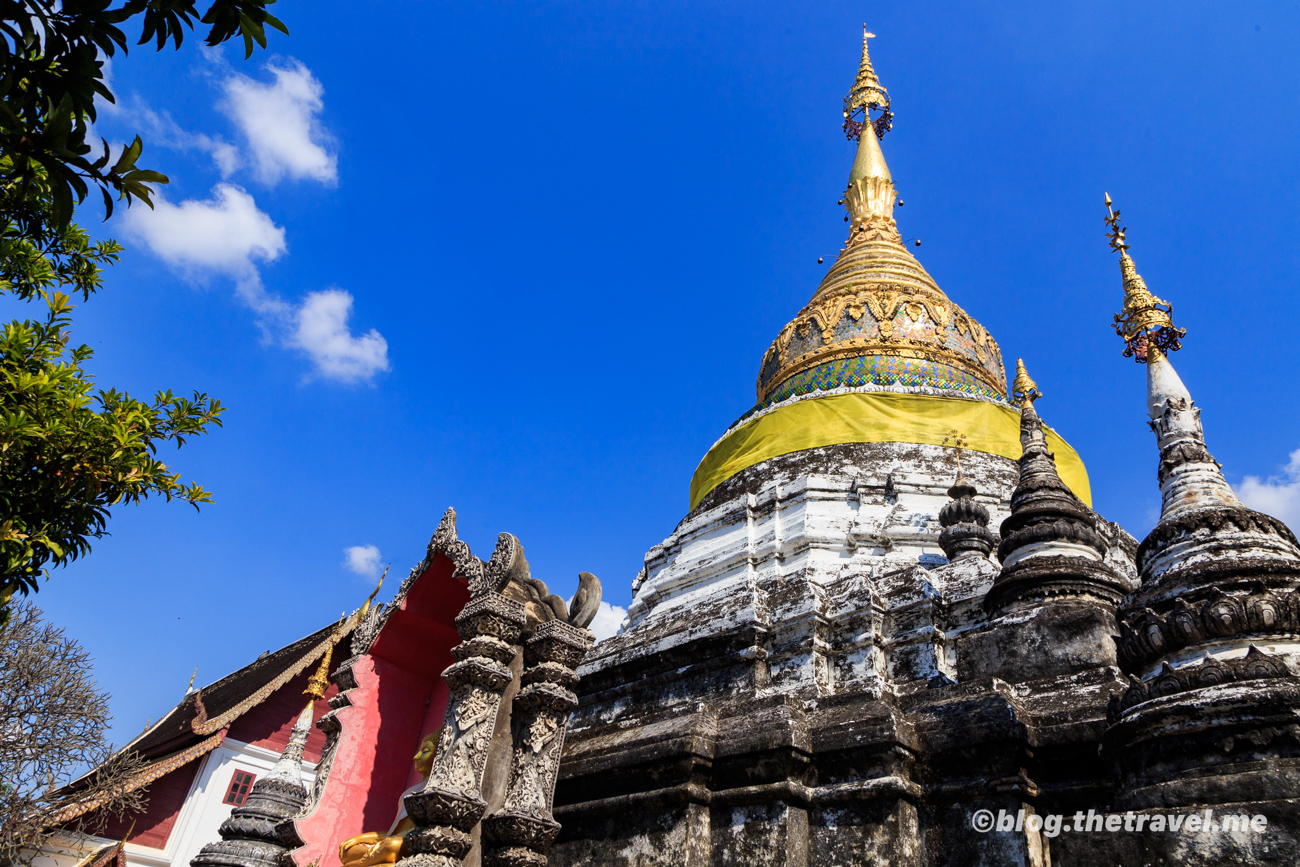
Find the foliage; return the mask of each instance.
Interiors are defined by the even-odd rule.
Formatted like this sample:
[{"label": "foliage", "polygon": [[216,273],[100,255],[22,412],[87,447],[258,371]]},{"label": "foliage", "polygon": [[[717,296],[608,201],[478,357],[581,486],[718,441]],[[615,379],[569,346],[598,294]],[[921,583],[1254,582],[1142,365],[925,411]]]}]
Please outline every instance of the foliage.
[{"label": "foliage", "polygon": [[[8,292],[25,301],[46,297],[51,290],[66,289],[86,299],[101,286],[103,266],[117,262],[122,247],[110,240],[92,244],[87,232],[74,223],[53,227],[39,237],[28,236],[17,222],[11,220],[0,224],[0,294]],[[0,216],[20,209],[37,210],[49,207],[51,192],[44,178],[38,178],[30,183],[11,182],[0,186]],[[9,157],[0,155],[0,178],[7,174],[11,166]]]},{"label": "foliage", "polygon": [[[0,620],[14,592],[33,593],[47,567],[62,565],[90,551],[90,540],[104,534],[110,507],[119,503],[136,503],[152,494],[197,504],[211,501],[209,493],[196,484],[187,485],[156,456],[160,445],[179,445],[221,423],[221,403],[198,392],[188,399],[160,390],[148,404],[114,389],[98,390],[84,365],[94,356],[89,346],[69,347],[72,303],[63,288],[89,296],[101,286],[102,266],[116,261],[120,248],[112,240],[92,244],[85,232],[72,222],[40,243],[21,235],[11,223],[0,230],[0,291],[46,303],[45,319],[14,320],[0,328]],[[0,189],[0,201],[13,193],[13,186]],[[49,208],[51,196],[37,199]]]},{"label": "foliage", "polygon": [[[51,824],[90,834],[99,833],[109,819],[145,809],[144,792],[122,785],[143,767],[143,760],[132,752],[115,754],[103,735],[111,719],[108,708],[109,694],[98,691],[91,675],[92,661],[85,651],[61,630],[43,621],[40,609],[25,603],[16,606],[11,620],[0,629],[0,781],[0,863],[18,863],[51,838]],[[97,766],[94,773],[68,786],[76,772]],[[74,817],[77,806],[95,802],[97,808]]]},{"label": "foliage", "polygon": [[115,390],[97,390],[82,365],[94,355],[89,346],[68,347],[69,303],[66,294],[51,295],[46,319],[7,322],[0,331],[0,516],[0,569],[5,583],[0,588],[0,605],[15,591],[34,592],[47,565],[62,565],[90,551],[90,539],[103,535],[111,505],[138,502],[152,494],[197,504],[211,501],[210,494],[196,484],[186,485],[156,455],[160,444],[184,445],[188,438],[202,433],[212,424],[220,425],[220,402],[197,392],[189,399],[160,390],[148,404]]},{"label": "foliage", "polygon": [[[136,166],[144,145],[138,136],[113,158],[107,141],[101,139],[102,150],[88,141],[96,115],[96,100],[115,101],[104,74],[104,59],[128,52],[128,38],[120,26],[137,17],[142,28],[138,44],[154,43],[160,52],[170,40],[176,49],[197,22],[210,26],[205,41],[210,47],[221,44],[238,34],[243,38],[246,56],[251,56],[255,44],[265,48],[267,25],[287,34],[285,26],[265,9],[275,0],[214,0],[202,15],[192,0],[127,0],[116,6],[113,0],[0,0],[0,153],[10,158],[0,174],[0,186],[16,185],[18,194],[8,201],[0,219],[38,243],[70,222],[75,205],[85,200],[92,186],[100,190],[107,216],[112,214],[114,197],[151,203],[150,183],[167,183],[165,175]],[[48,184],[52,208],[27,208],[30,185]]]},{"label": "foliage", "polygon": [[86,232],[71,222],[73,211],[95,187],[101,191],[107,219],[117,198],[152,205],[150,184],[167,184],[165,175],[136,166],[144,145],[138,136],[114,156],[105,139],[99,152],[89,142],[98,100],[116,101],[105,76],[105,61],[128,52],[128,38],[121,26],[134,19],[141,27],[139,43],[178,48],[197,22],[208,26],[205,43],[215,47],[238,35],[243,38],[246,57],[267,44],[265,27],[288,31],[266,8],[275,0],[213,0],[202,14],[193,0],[0,0],[0,292],[49,306],[45,319],[12,321],[0,330],[0,624],[14,592],[33,593],[46,567],[64,564],[90,551],[90,540],[104,534],[110,506],[158,495],[198,504],[211,499],[199,485],[186,485],[156,457],[160,445],[178,445],[220,423],[220,402],[197,392],[188,400],[160,390],[149,404],[114,390],[98,390],[83,366],[93,355],[88,346],[68,348],[72,292],[86,299],[102,285],[102,267],[116,261],[121,249],[114,241],[91,242]]}]

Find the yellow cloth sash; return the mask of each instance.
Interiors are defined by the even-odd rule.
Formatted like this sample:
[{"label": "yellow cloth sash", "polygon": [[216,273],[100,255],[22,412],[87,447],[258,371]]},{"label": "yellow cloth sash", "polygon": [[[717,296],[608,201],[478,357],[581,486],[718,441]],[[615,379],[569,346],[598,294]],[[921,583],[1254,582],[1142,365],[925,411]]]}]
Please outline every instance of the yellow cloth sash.
[{"label": "yellow cloth sash", "polygon": [[[910,394],[869,392],[841,394],[793,402],[746,423],[716,444],[700,462],[690,485],[690,509],[694,509],[712,489],[737,473],[773,457],[823,446],[846,443],[896,442],[941,445],[954,429],[966,437],[968,449],[1015,459],[1021,456],[1019,412],[1009,406],[983,401]],[[1092,507],[1088,474],[1078,453],[1050,428],[1045,428],[1048,447],[1055,455],[1057,470],[1063,482],[1086,504]]]}]

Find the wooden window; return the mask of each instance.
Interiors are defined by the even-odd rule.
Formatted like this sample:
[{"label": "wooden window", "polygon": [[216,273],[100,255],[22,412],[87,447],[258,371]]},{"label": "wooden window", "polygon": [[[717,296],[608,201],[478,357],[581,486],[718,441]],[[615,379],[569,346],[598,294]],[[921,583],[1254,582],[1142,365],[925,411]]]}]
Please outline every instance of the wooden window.
[{"label": "wooden window", "polygon": [[255,775],[244,771],[236,770],[233,775],[229,788],[223,800],[223,804],[232,805],[237,807],[243,805],[255,780]]}]

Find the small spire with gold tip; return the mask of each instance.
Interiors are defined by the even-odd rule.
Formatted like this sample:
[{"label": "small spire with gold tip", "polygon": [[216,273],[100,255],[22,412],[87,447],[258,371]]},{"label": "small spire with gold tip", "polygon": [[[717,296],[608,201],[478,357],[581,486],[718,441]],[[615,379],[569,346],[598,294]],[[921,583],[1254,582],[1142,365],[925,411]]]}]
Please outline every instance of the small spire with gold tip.
[{"label": "small spire with gold tip", "polygon": [[328,687],[328,675],[333,649],[342,636],[344,624],[342,620],[331,637],[330,644],[326,649],[316,670],[310,678],[304,694],[310,696],[312,701],[322,699]]},{"label": "small spire with gold tip", "polygon": [[[863,28],[863,44],[860,65],[854,84],[844,101],[843,128],[849,140],[858,140],[866,123],[871,123],[878,139],[891,129],[893,116],[887,91],[881,84],[872,66],[869,56],[867,40],[875,35],[867,31],[864,23]],[[870,115],[872,109],[881,113],[873,120]]]},{"label": "small spire with gold tip", "polygon": [[1172,305],[1152,294],[1139,274],[1128,251],[1130,247],[1125,238],[1126,228],[1120,225],[1120,211],[1113,209],[1113,203],[1108,193],[1104,196],[1109,215],[1103,220],[1110,228],[1109,237],[1111,249],[1119,253],[1125,296],[1123,311],[1115,315],[1113,326],[1126,345],[1123,356],[1135,358],[1138,363],[1147,363],[1149,356],[1154,357],[1180,349],[1186,330],[1175,326],[1172,320]]},{"label": "small spire with gold tip", "polygon": [[[889,99],[875,75],[866,51],[866,38],[873,34],[865,33],[862,63],[853,87],[845,101],[845,129],[851,139],[857,139],[857,150],[844,194],[840,201],[848,211],[847,219],[851,225],[845,250],[866,239],[882,239],[902,243],[892,214],[897,193],[878,138],[890,125]],[[873,122],[870,113],[874,108],[884,112]]]},{"label": "small spire with gold tip", "polygon": [[1042,393],[1039,389],[1035,381],[1030,378],[1025,367],[1023,360],[1018,358],[1016,374],[1013,382],[1012,391],[1013,400],[1022,410],[1031,407],[1034,401],[1042,397]]}]

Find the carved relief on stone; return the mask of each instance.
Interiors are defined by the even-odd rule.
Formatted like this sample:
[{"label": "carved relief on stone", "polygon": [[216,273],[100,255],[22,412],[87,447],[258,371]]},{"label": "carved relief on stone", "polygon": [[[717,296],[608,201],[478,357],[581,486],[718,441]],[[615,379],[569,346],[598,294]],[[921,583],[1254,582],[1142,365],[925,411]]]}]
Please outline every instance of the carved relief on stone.
[{"label": "carved relief on stone", "polygon": [[487,810],[483,787],[502,698],[513,677],[510,667],[520,650],[521,636],[528,636],[522,687],[511,707],[513,757],[504,806],[491,817],[501,834],[484,829],[490,847],[519,849],[521,861],[489,854],[486,863],[545,863],[544,852],[560,828],[549,815],[566,723],[577,700],[570,689],[578,679],[574,670],[593,640],[586,628],[600,605],[600,581],[593,575],[582,572],[572,611],[540,581],[531,576],[522,544],[513,536],[503,532],[488,564],[470,558],[457,571],[467,577],[472,599],[456,619],[462,642],[451,651],[456,660],[443,674],[450,692],[443,732],[427,785],[403,802],[416,828],[407,834],[402,867],[447,867],[461,863],[472,847],[472,832]]},{"label": "carved relief on stone", "polygon": [[436,761],[424,789],[405,798],[406,809],[416,828],[407,834],[407,848],[412,854],[398,862],[407,867],[440,867],[460,863],[472,846],[470,832],[487,809],[481,791],[493,730],[503,693],[513,678],[508,666],[516,654],[518,637],[526,620],[523,604],[498,594],[494,588],[506,582],[515,551],[504,535],[487,569],[471,577],[471,588],[479,591],[456,619],[463,641],[452,650],[457,660],[443,674],[451,692]]},{"label": "carved relief on stone", "polygon": [[1225,660],[1207,655],[1201,662],[1175,669],[1166,662],[1155,676],[1146,684],[1134,675],[1129,675],[1129,688],[1123,693],[1111,693],[1108,709],[1108,721],[1113,724],[1135,707],[1146,701],[1191,690],[1215,686],[1226,683],[1289,677],[1290,672],[1282,660],[1264,653],[1251,644],[1246,655],[1232,660]]},{"label": "carved relief on stone", "polygon": [[472,561],[465,564],[472,599],[456,620],[463,641],[451,651],[457,661],[443,673],[450,693],[438,754],[425,789],[406,797],[405,807],[416,828],[407,834],[407,848],[412,854],[398,863],[411,867],[443,867],[460,863],[472,846],[470,832],[486,810],[481,790],[494,724],[503,693],[513,678],[508,666],[515,657],[519,635],[527,619],[523,604],[498,593],[522,560],[522,553],[513,537],[503,533],[487,567]]},{"label": "carved relief on stone", "polygon": [[516,867],[547,864],[545,853],[561,829],[550,813],[569,714],[579,703],[572,689],[577,682],[576,667],[594,641],[589,631],[557,619],[539,624],[526,644],[523,686],[512,703],[512,763],[505,797],[501,808],[484,820],[485,867]]},{"label": "carved relief on stone", "polygon": [[1280,596],[1262,586],[1247,594],[1231,595],[1219,589],[1206,599],[1193,602],[1181,597],[1176,600],[1168,613],[1161,615],[1149,608],[1122,620],[1119,642],[1119,656],[1122,667],[1129,671],[1137,671],[1164,654],[1206,641],[1245,635],[1291,635],[1300,632],[1300,601],[1294,592]]}]

